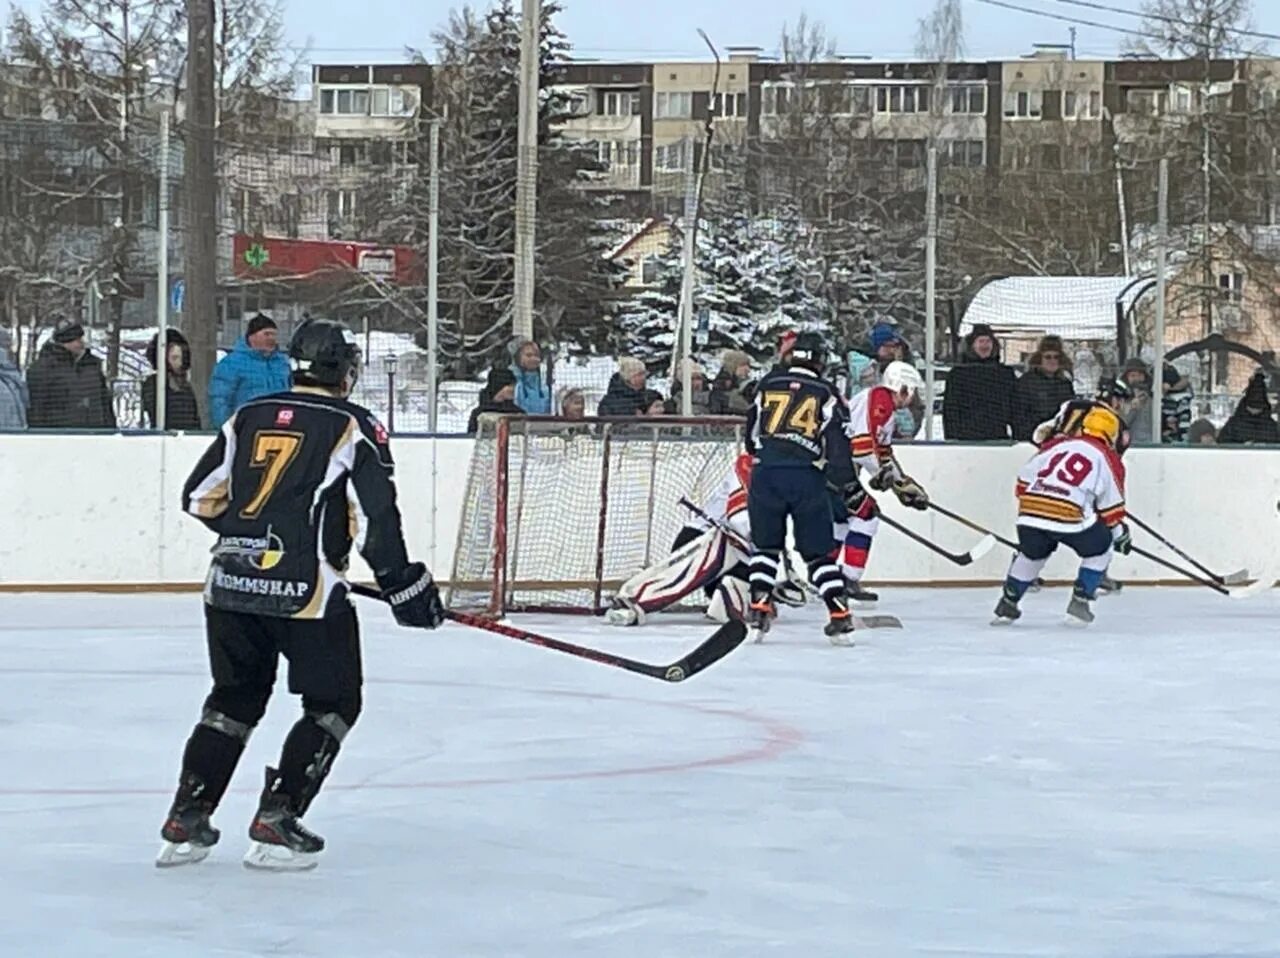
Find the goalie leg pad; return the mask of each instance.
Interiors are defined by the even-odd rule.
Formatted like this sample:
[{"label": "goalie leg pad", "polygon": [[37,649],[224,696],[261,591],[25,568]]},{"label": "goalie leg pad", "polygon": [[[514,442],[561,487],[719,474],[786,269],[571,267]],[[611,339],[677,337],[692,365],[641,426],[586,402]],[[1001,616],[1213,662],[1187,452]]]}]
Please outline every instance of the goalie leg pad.
[{"label": "goalie leg pad", "polygon": [[749,587],[743,579],[726,575],[716,586],[707,613],[707,617],[718,623],[725,623],[733,620],[745,622],[750,601]]},{"label": "goalie leg pad", "polygon": [[714,583],[729,569],[743,561],[744,556],[719,529],[711,529],[685,545],[664,562],[637,573],[620,588],[614,601],[621,607],[635,610],[641,622],[644,615],[670,606],[698,590]]}]

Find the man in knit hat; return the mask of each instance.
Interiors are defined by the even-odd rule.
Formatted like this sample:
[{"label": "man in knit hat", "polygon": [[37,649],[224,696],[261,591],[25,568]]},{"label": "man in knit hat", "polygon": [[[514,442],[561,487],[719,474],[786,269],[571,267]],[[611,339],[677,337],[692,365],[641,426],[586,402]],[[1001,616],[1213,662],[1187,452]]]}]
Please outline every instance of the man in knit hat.
[{"label": "man in knit hat", "polygon": [[217,429],[242,405],[259,397],[288,390],[292,384],[289,358],[280,350],[277,325],[271,318],[259,312],[249,322],[244,336],[238,340],[230,353],[216,364],[209,385],[210,424]]},{"label": "man in knit hat", "polygon": [[104,374],[101,361],[86,345],[84,326],[73,320],[64,320],[57,325],[51,339],[45,343],[28,372],[30,396],[29,426],[36,428],[115,429],[116,422],[111,393]]}]

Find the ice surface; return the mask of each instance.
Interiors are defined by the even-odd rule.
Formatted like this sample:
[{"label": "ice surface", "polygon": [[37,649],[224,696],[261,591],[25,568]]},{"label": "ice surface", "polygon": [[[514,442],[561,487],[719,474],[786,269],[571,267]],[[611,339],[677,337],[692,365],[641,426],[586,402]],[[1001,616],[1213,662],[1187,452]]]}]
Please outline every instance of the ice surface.
[{"label": "ice surface", "polygon": [[[902,615],[906,630],[869,633],[855,649],[832,649],[818,633],[817,612],[787,614],[764,646],[747,646],[688,684],[671,686],[456,626],[433,635],[397,629],[382,608],[365,608],[366,710],[307,822],[330,841],[319,869],[306,875],[246,873],[239,861],[263,765],[274,758],[297,705],[283,694],[275,700],[217,817],[224,841],[203,865],[162,873],[151,865],[184,740],[207,688],[197,596],[0,596],[0,954],[7,956],[336,956],[340,958],[471,956],[702,958],[709,956],[1263,956],[1280,950],[1280,831],[1274,820],[1280,785],[1280,595],[1235,603],[1202,591],[1131,589],[1100,601],[1094,629],[1062,627],[1063,590],[1028,596],[1023,622],[1005,631],[987,626],[995,591],[885,590],[881,610]],[[528,618],[546,632],[660,662],[673,659],[708,632],[694,621],[621,631],[584,619]]]}]

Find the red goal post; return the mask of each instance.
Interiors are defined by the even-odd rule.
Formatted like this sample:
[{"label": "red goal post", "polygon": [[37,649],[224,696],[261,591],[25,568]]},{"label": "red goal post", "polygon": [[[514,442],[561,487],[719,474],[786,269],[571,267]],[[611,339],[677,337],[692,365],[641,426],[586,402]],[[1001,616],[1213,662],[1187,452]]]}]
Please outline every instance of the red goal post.
[{"label": "red goal post", "polygon": [[447,601],[451,609],[480,610],[496,616],[515,611],[604,612],[612,592],[637,571],[667,556],[677,533],[691,518],[678,501],[683,495],[698,504],[706,500],[731,469],[742,447],[744,420],[732,417],[648,417],[570,420],[548,417],[514,417],[488,414],[481,417],[469,468]]}]

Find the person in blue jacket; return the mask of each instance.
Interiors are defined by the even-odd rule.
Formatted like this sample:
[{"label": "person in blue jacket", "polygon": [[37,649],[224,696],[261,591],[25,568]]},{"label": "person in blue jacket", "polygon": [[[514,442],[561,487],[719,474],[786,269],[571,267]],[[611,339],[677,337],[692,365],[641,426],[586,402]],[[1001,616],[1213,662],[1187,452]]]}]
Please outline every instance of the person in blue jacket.
[{"label": "person in blue jacket", "polygon": [[291,371],[288,357],[279,348],[278,328],[272,319],[260,313],[249,321],[245,335],[237,341],[231,352],[215,365],[209,384],[209,402],[211,427],[218,429],[239,406],[261,396],[288,390],[291,386]]},{"label": "person in blue jacket", "polygon": [[515,404],[528,415],[550,415],[552,410],[552,397],[551,392],[543,376],[541,350],[537,343],[531,340],[517,339],[512,344],[511,350],[513,361],[510,368],[516,379]]}]

